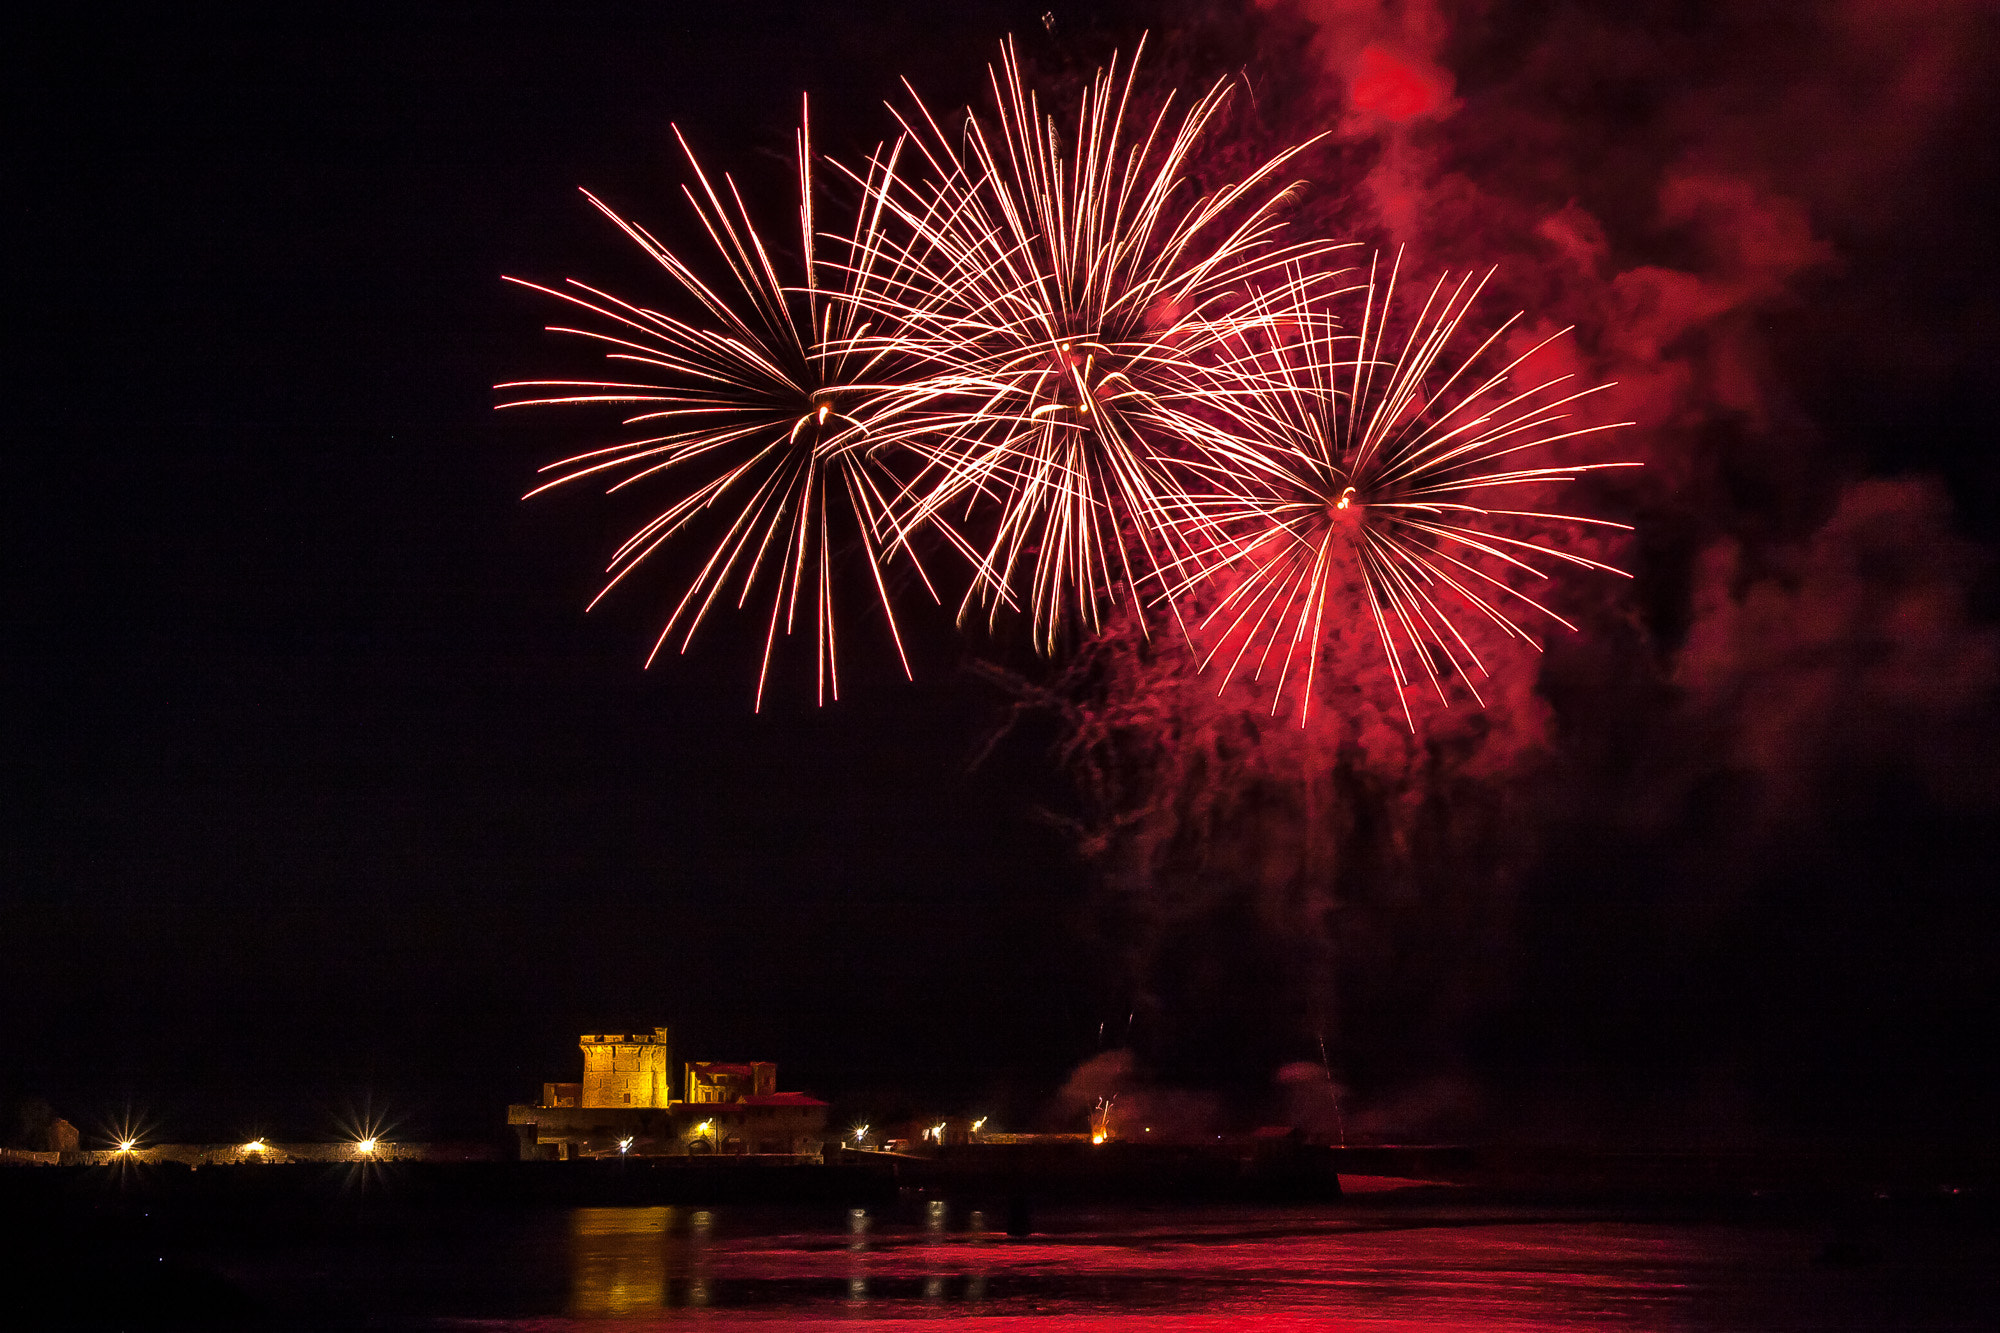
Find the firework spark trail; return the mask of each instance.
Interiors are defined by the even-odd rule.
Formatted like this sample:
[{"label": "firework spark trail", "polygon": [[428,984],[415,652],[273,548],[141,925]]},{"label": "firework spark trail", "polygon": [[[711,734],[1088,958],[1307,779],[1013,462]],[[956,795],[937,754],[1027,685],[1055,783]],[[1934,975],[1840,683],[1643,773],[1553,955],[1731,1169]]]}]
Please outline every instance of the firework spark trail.
[{"label": "firework spark trail", "polygon": [[[835,551],[853,528],[906,674],[910,669],[883,571],[889,557],[902,552],[931,587],[892,514],[899,485],[877,458],[898,437],[898,405],[918,400],[888,394],[880,381],[891,353],[885,346],[865,346],[865,305],[852,294],[874,280],[884,195],[879,180],[856,214],[842,264],[817,257],[809,121],[797,138],[802,285],[784,284],[731,176],[713,181],[677,130],[694,182],[682,189],[729,278],[713,284],[675,252],[586,192],[586,197],[662,268],[708,317],[698,324],[641,306],[573,280],[560,289],[509,278],[593,315],[590,326],[550,328],[603,346],[606,359],[633,367],[632,380],[522,381],[496,386],[503,391],[555,391],[507,400],[501,407],[610,404],[639,407],[622,424],[645,435],[560,460],[541,469],[554,475],[529,496],[589,478],[606,478],[613,492],[668,475],[685,486],[678,498],[633,533],[616,551],[596,603],[697,520],[712,514],[723,529],[661,629],[647,663],[679,632],[682,652],[729,583],[741,579],[735,605],[744,608],[767,573],[770,602],[755,698],[760,709],[779,633],[791,634],[803,599],[814,626],[819,699],[840,693],[834,597]],[[872,160],[869,177],[892,177],[896,154],[893,150]]]},{"label": "firework spark trail", "polygon": [[1379,285],[1371,265],[1358,331],[1348,335],[1312,296],[1302,274],[1256,299],[1274,336],[1225,340],[1214,368],[1221,415],[1201,437],[1207,457],[1188,465],[1210,483],[1207,494],[1192,490],[1180,525],[1209,539],[1174,593],[1209,587],[1214,598],[1199,622],[1209,639],[1203,669],[1230,652],[1223,689],[1252,657],[1256,681],[1276,666],[1272,711],[1280,708],[1287,683],[1300,672],[1299,723],[1309,719],[1321,651],[1331,621],[1365,604],[1411,729],[1409,657],[1446,703],[1444,676],[1455,675],[1478,701],[1471,674],[1489,672],[1453,610],[1540,649],[1523,617],[1570,623],[1509,578],[1547,579],[1547,562],[1624,573],[1538,536],[1518,537],[1502,528],[1525,524],[1630,529],[1612,521],[1488,503],[1492,491],[1563,483],[1629,462],[1523,464],[1518,455],[1630,422],[1568,426],[1569,407],[1610,385],[1571,391],[1566,374],[1516,389],[1512,378],[1551,337],[1475,383],[1477,368],[1515,320],[1505,321],[1456,367],[1434,373],[1487,279],[1439,277],[1392,359],[1383,359],[1397,271]]},{"label": "firework spark trail", "polygon": [[1260,275],[1343,248],[1325,240],[1280,247],[1278,210],[1290,191],[1272,178],[1311,143],[1285,150],[1224,190],[1194,198],[1187,178],[1191,156],[1230,99],[1220,82],[1173,124],[1171,98],[1146,124],[1132,120],[1138,58],[1102,70],[1081,98],[1069,152],[1054,116],[1045,118],[1010,42],[989,75],[998,112],[993,125],[968,112],[961,137],[949,132],[913,92],[914,112],[896,114],[931,170],[928,182],[882,181],[908,237],[867,300],[894,332],[877,335],[923,367],[911,409],[930,429],[904,436],[917,461],[899,537],[954,510],[989,515],[960,619],[976,604],[1026,606],[1039,648],[1053,652],[1067,620],[1093,632],[1118,586],[1130,595],[1184,558],[1168,546],[1186,499],[1168,459],[1188,437],[1188,416],[1178,404],[1202,378],[1197,361],[1243,318],[1228,309]]},{"label": "firework spark trail", "polygon": [[[543,490],[598,477],[614,491],[664,478],[676,497],[618,547],[598,600],[698,522],[719,532],[664,624],[648,662],[678,633],[682,652],[719,599],[770,598],[755,700],[760,707],[781,630],[789,636],[802,609],[813,621],[820,701],[839,692],[834,586],[836,547],[859,547],[906,674],[910,671],[883,568],[900,553],[937,598],[912,543],[935,535],[967,558],[972,574],[958,611],[1024,609],[1038,649],[1053,654],[1066,630],[1099,633],[1105,607],[1123,598],[1140,629],[1160,606],[1187,633],[1181,601],[1199,602],[1209,665],[1233,647],[1224,686],[1253,655],[1257,679],[1275,668],[1274,712],[1301,672],[1303,726],[1325,645],[1352,623],[1372,626],[1412,726],[1407,690],[1420,673],[1445,698],[1445,678],[1488,670],[1454,610],[1534,644],[1519,614],[1562,618],[1514,584],[1552,562],[1610,569],[1543,539],[1513,535],[1536,525],[1625,525],[1485,503],[1491,489],[1559,483],[1618,463],[1522,466],[1516,455],[1610,427],[1556,428],[1590,391],[1555,393],[1568,377],[1501,392],[1532,351],[1466,388],[1511,319],[1452,370],[1435,372],[1485,281],[1439,279],[1392,360],[1383,357],[1396,274],[1343,288],[1336,241],[1281,242],[1282,172],[1312,141],[1279,152],[1230,185],[1198,195],[1189,179],[1193,156],[1230,100],[1220,82],[1176,118],[1171,96],[1148,119],[1134,111],[1138,58],[1101,69],[1082,96],[1070,135],[1039,107],[1010,42],[989,72],[996,114],[966,113],[956,136],[913,93],[900,138],[843,173],[859,198],[848,233],[817,232],[809,130],[798,138],[801,284],[785,284],[731,177],[712,180],[683,140],[694,183],[683,189],[727,278],[718,282],[592,197],[702,311],[699,323],[664,314],[572,280],[564,289],[522,284],[588,312],[589,325],[552,330],[594,342],[632,378],[503,384],[528,394],[501,405],[626,405],[634,438],[551,463]],[[1361,292],[1359,332],[1343,333],[1333,303]]]}]

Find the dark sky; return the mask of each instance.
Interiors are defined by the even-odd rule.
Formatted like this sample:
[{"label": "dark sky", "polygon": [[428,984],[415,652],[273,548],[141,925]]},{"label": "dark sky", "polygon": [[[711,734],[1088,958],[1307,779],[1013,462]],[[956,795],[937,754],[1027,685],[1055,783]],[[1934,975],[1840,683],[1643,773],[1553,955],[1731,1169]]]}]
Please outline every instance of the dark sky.
[{"label": "dark sky", "polygon": [[311,1130],[316,1109],[354,1096],[464,1130],[549,1078],[574,1077],[577,1031],[672,1024],[686,1056],[778,1059],[788,1084],[832,1091],[889,1080],[975,1092],[1018,1067],[1045,1084],[1095,1039],[1061,932],[1047,929],[1085,882],[1061,837],[1034,814],[1054,776],[1034,743],[970,764],[999,711],[937,626],[922,638],[918,685],[859,668],[851,699],[821,711],[795,690],[752,716],[746,662],[719,633],[708,652],[642,672],[652,606],[644,597],[582,615],[613,531],[598,505],[517,499],[565,435],[495,419],[490,385],[546,366],[545,310],[498,278],[630,271],[629,257],[575,190],[584,184],[649,216],[678,211],[669,125],[780,180],[800,89],[813,92],[826,134],[873,135],[898,54],[921,51],[968,79],[1009,22],[997,7],[753,5],[330,9],[316,22],[266,7],[43,30],[15,50],[8,195],[14,504],[8,526],[1,1081],[48,1095],[82,1123],[130,1100],[188,1132],[236,1133],[230,1117],[265,1114]]},{"label": "dark sky", "polygon": [[[579,1031],[670,1024],[683,1057],[778,1059],[784,1084],[831,1095],[899,1085],[953,1108],[1034,1108],[1128,1011],[1114,942],[1092,946],[1080,927],[1093,878],[1040,809],[1074,806],[1039,724],[972,764],[1006,707],[941,617],[917,617],[915,686],[860,648],[841,704],[817,710],[799,680],[751,714],[752,637],[723,622],[695,655],[641,671],[657,606],[643,594],[582,614],[618,521],[587,494],[520,503],[536,469],[575,440],[565,421],[496,419],[491,385],[554,365],[543,308],[499,276],[643,281],[643,270],[575,187],[661,226],[681,216],[670,122],[714,160],[782,184],[800,90],[811,92],[821,145],[840,152],[873,143],[902,72],[941,105],[971,96],[1000,35],[1035,30],[1042,5],[855,4],[239,7],[66,18],[11,34],[5,86],[8,451],[0,833],[0,1092],[44,1094],[89,1133],[133,1106],[170,1134],[313,1133],[363,1099],[423,1133],[478,1134],[543,1080],[575,1076]],[[1634,1099],[1658,1093],[1660,1058],[1775,1108],[1946,1098],[1955,1125],[1993,1105],[1993,871],[1991,765],[1965,767],[1948,799],[1904,773],[1834,764],[1820,818],[1745,836],[1758,887],[1719,909],[1712,895],[1732,788],[1675,780],[1682,837],[1580,800],[1541,856],[1507,938],[1518,954],[1502,1007],[1459,1034],[1466,1067],[1562,1080],[1608,1070]],[[1841,476],[1933,474],[1952,504],[1967,616],[1990,625],[1995,504],[1992,301],[1990,257],[1959,281],[1944,254],[1992,230],[1992,99],[1936,141],[1958,164],[1921,204],[1920,245],[1898,257],[1893,219],[1857,225],[1812,301],[1750,306]],[[1741,737],[1599,713],[1561,702],[1573,749],[1635,747],[1631,768]],[[1668,518],[1634,617],[1685,623],[1700,539]],[[1506,68],[1574,6],[1531,5],[1533,38],[1467,22],[1451,51]],[[1607,143],[1641,113],[1596,87],[1557,90]],[[1917,336],[1958,337],[1929,310],[1985,310],[1977,341],[1924,359]],[[1844,321],[1908,352],[1869,388],[1869,341],[1829,330]],[[1466,57],[1460,85],[1471,105],[1511,93]],[[1741,1029],[1720,1066],[1684,1058],[1723,1028]],[[1544,682],[1617,670],[1581,649]],[[1732,513],[1756,511],[1757,468],[1743,465]],[[1255,988],[1256,951],[1217,984]],[[1806,855],[1769,858],[1772,843],[1819,838]],[[1248,1043],[1265,1064],[1305,1053]]]}]

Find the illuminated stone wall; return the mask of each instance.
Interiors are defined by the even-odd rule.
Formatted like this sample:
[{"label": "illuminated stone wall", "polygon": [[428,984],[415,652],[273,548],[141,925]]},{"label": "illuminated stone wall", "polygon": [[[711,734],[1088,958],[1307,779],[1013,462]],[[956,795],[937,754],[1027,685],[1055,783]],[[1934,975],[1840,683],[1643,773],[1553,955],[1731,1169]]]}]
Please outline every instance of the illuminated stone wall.
[{"label": "illuminated stone wall", "polygon": [[584,1071],[581,1086],[581,1106],[585,1108],[665,1107],[672,1103],[668,1028],[656,1027],[652,1034],[583,1034],[580,1042],[584,1057]]}]

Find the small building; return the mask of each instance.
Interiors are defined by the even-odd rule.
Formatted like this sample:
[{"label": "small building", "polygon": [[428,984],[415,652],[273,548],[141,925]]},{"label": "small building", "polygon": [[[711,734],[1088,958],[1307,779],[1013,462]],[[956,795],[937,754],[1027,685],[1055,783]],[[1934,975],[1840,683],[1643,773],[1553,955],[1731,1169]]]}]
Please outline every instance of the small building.
[{"label": "small building", "polygon": [[718,1062],[693,1062],[686,1065],[686,1101],[699,1104],[720,1104],[737,1102],[747,1097],[773,1095],[776,1091],[776,1065],[770,1062],[728,1063]]},{"label": "small building", "polygon": [[772,1092],[741,1099],[743,1137],[749,1151],[760,1154],[783,1153],[821,1153],[825,1135],[827,1104],[800,1092]]},{"label": "small building", "polygon": [[691,1062],[684,1066],[685,1098],[671,1097],[668,1030],[659,1026],[650,1034],[582,1034],[584,1077],[579,1083],[544,1082],[539,1104],[508,1106],[508,1123],[515,1128],[523,1160],[592,1156],[821,1155],[825,1135],[826,1103],[801,1092],[779,1092],[775,1062]]}]

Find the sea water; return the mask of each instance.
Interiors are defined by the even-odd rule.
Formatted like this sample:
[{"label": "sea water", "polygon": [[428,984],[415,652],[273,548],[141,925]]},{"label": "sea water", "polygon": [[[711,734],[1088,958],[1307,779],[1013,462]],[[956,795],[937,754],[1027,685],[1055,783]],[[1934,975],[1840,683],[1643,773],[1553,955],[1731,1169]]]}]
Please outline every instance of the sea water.
[{"label": "sea water", "polygon": [[1989,1227],[1902,1225],[1892,1218],[1696,1221],[1525,1207],[1336,1203],[1305,1208],[1052,1209],[1013,1219],[942,1200],[912,1199],[890,1209],[588,1208],[446,1218],[330,1243],[229,1247],[206,1260],[281,1324],[291,1316],[322,1326],[548,1333],[601,1329],[909,1328],[952,1322],[1029,1333],[1098,1328],[1415,1330],[1640,1329],[1763,1330],[2000,1328],[2000,1246]]}]

